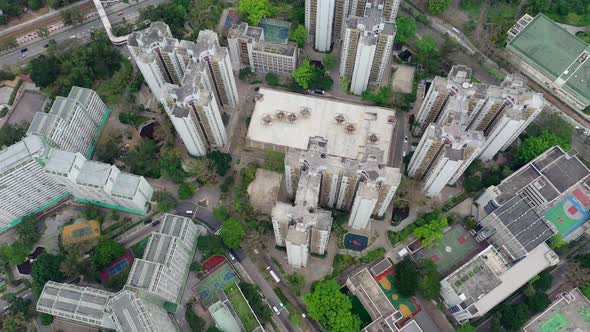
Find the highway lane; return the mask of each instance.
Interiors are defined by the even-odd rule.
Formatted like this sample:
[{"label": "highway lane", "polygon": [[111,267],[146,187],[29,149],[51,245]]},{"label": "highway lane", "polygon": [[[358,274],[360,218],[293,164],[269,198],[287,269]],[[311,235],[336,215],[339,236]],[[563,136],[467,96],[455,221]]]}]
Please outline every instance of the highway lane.
[{"label": "highway lane", "polygon": [[[94,20],[58,33],[44,39],[40,39],[32,43],[20,46],[12,52],[4,55],[0,57],[0,67],[6,65],[11,66],[23,62],[28,61],[33,58],[44,52],[45,46],[49,40],[53,39],[59,44],[71,39],[77,39],[83,42],[88,42],[92,30],[104,28],[98,16]],[[165,1],[163,0],[146,0],[146,1],[124,8],[120,5],[116,5],[106,8],[106,11],[112,24],[118,23],[126,18],[138,16],[141,9],[151,5],[156,5]],[[22,48],[27,48],[27,52],[21,53]]]}]

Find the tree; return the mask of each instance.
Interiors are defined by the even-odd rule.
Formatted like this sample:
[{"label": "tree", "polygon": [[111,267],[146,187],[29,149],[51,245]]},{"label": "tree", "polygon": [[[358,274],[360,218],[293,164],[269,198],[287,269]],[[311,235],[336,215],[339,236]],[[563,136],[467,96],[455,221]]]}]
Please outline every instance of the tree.
[{"label": "tree", "polygon": [[196,314],[192,305],[188,305],[185,312],[185,318],[189,325],[191,331],[194,332],[199,332],[203,331],[206,325],[206,322],[200,317]]},{"label": "tree", "polygon": [[124,159],[125,163],[133,174],[140,175],[152,178],[160,178],[160,169],[159,164],[153,161],[158,160],[157,156],[159,149],[157,145],[153,140],[147,139],[142,139],[139,144],[134,148],[129,150]]},{"label": "tree", "polygon": [[245,234],[243,227],[237,220],[231,218],[227,220],[223,224],[220,235],[223,241],[226,246],[231,249],[239,248],[242,240]]},{"label": "tree", "polygon": [[104,236],[101,236],[99,239],[98,244],[94,252],[93,258],[97,268],[101,269],[105,267],[111,263],[114,259],[118,258],[124,254],[128,250],[117,242],[111,239]]},{"label": "tree", "polygon": [[395,43],[402,44],[407,44],[410,39],[413,38],[416,32],[416,23],[413,17],[401,15],[396,18],[397,28],[395,38]]},{"label": "tree", "polygon": [[367,88],[361,95],[361,99],[364,100],[373,102],[380,106],[384,106],[390,104],[393,92],[392,92],[391,88],[388,84],[387,86],[381,86],[377,92],[373,92],[373,88]]},{"label": "tree", "polygon": [[40,233],[37,229],[37,220],[32,216],[24,216],[22,222],[18,224],[15,228],[18,236],[18,240],[23,243],[28,243],[31,247],[37,243],[41,237]]},{"label": "tree", "polygon": [[299,47],[304,47],[307,39],[307,35],[308,35],[307,31],[303,25],[299,24],[290,34],[288,39],[297,43]]},{"label": "tree", "polygon": [[160,162],[161,174],[167,177],[176,183],[183,183],[187,175],[182,166],[182,159],[177,155],[173,153],[168,153],[160,157]]},{"label": "tree", "polygon": [[70,25],[78,23],[80,23],[83,21],[83,17],[79,8],[69,8],[61,11],[61,15],[64,23],[66,25]]},{"label": "tree", "polygon": [[0,130],[0,149],[5,146],[9,146],[21,140],[26,134],[28,125],[15,125],[5,124]]},{"label": "tree", "polygon": [[16,76],[12,71],[6,70],[0,70],[0,81],[9,80],[13,80]]},{"label": "tree", "polygon": [[0,327],[2,327],[2,331],[13,332],[18,331],[20,327],[21,328],[24,327],[28,324],[28,320],[24,318],[24,317],[21,312],[20,314],[16,314],[4,315],[0,321]]},{"label": "tree", "polygon": [[358,316],[352,313],[352,303],[350,298],[340,291],[340,285],[333,279],[319,281],[311,291],[305,294],[304,301],[307,306],[309,316],[319,321],[324,329],[335,332],[356,331],[360,330],[360,320]]},{"label": "tree", "polygon": [[200,184],[204,184],[217,182],[217,176],[214,163],[210,159],[204,158],[197,158],[190,161],[188,165],[188,173],[196,178],[196,179]]},{"label": "tree", "polygon": [[293,274],[288,274],[284,276],[285,278],[288,282],[290,287],[297,296],[300,296],[303,289],[305,285],[305,280],[303,275],[298,273],[291,273]]},{"label": "tree", "polygon": [[190,271],[197,272],[201,271],[202,270],[202,266],[201,263],[197,262],[193,262],[190,266]]},{"label": "tree", "polygon": [[93,261],[89,260],[84,263],[84,256],[87,252],[91,250],[93,243],[78,243],[64,248],[65,256],[63,261],[60,266],[60,271],[66,276],[72,278],[77,277],[82,274],[90,273],[94,270],[95,266]]},{"label": "tree", "polygon": [[246,67],[239,70],[239,79],[243,81],[245,81],[247,80],[254,75],[250,67]]},{"label": "tree", "polygon": [[263,322],[270,322],[273,314],[272,311],[267,304],[263,302],[262,297],[257,286],[242,281],[238,285],[244,295],[244,296],[252,308],[257,317]]},{"label": "tree", "polygon": [[462,325],[455,331],[458,332],[473,332],[475,331],[475,327],[468,323],[463,325]]},{"label": "tree", "polygon": [[399,263],[395,266],[396,276],[394,283],[396,288],[402,296],[413,296],[415,295],[419,285],[418,280],[418,275],[414,263],[407,259],[406,259]]},{"label": "tree", "polygon": [[533,287],[537,290],[543,292],[549,290],[551,287],[553,279],[553,277],[550,272],[545,271],[541,271],[543,272],[539,273],[538,277],[533,283]]},{"label": "tree", "polygon": [[245,17],[250,25],[257,26],[261,19],[267,17],[272,16],[273,12],[271,5],[268,0],[240,0],[238,10],[240,16]]},{"label": "tree", "polygon": [[195,188],[193,184],[189,183],[184,183],[179,186],[178,193],[180,199],[185,200],[190,198],[193,197],[193,196],[195,192]]},{"label": "tree", "polygon": [[99,161],[110,164],[113,164],[115,160],[119,155],[120,148],[118,143],[113,139],[109,139],[105,144],[99,144],[96,150],[95,156]]},{"label": "tree", "polygon": [[590,114],[590,106],[587,106],[587,107],[583,109],[583,112],[586,114]]},{"label": "tree", "polygon": [[223,177],[231,167],[232,155],[218,151],[213,151],[207,154],[206,158],[212,161],[215,167],[216,172],[219,176]]},{"label": "tree", "polygon": [[46,282],[50,280],[57,282],[61,282],[64,280],[64,276],[60,269],[60,265],[64,258],[63,256],[57,256],[46,253],[42,253],[42,254],[38,256],[33,265],[31,274],[32,280],[33,278],[32,284],[34,293],[38,296],[41,292]]},{"label": "tree", "polygon": [[43,7],[43,1],[41,0],[28,0],[28,5],[31,10],[37,10]]},{"label": "tree", "polygon": [[448,227],[448,222],[446,216],[440,216],[438,220],[431,221],[431,222],[422,226],[418,227],[414,230],[413,235],[421,241],[423,246],[427,248],[430,248],[438,245],[444,236],[444,228]]},{"label": "tree", "polygon": [[16,297],[11,301],[11,305],[9,310],[14,314],[22,314],[25,319],[30,319],[34,316],[35,312],[35,310],[30,299],[24,299],[20,297]]},{"label": "tree", "polygon": [[98,207],[94,205],[90,204],[85,204],[81,210],[81,214],[85,219],[90,220],[97,220],[101,223],[104,219],[104,215],[101,209]]},{"label": "tree", "polygon": [[501,306],[499,311],[501,315],[500,321],[503,326],[508,329],[513,330],[519,330],[527,321],[529,317],[528,312],[528,307],[522,303],[517,304],[508,304]]},{"label": "tree", "polygon": [[155,192],[152,199],[158,203],[157,208],[158,212],[164,213],[170,211],[175,206],[176,202],[175,198],[169,193],[167,191],[163,190],[164,191],[159,191]]},{"label": "tree", "polygon": [[22,241],[17,241],[11,245],[3,246],[0,247],[0,261],[8,262],[10,264],[18,264],[22,263],[31,252],[31,245],[20,242]]},{"label": "tree", "polygon": [[322,62],[326,69],[328,70],[332,70],[336,68],[337,66],[337,60],[336,56],[332,53],[331,53],[324,55]]},{"label": "tree", "polygon": [[309,61],[310,60],[304,60],[302,64],[296,69],[292,72],[292,76],[296,83],[302,87],[302,88],[307,89],[310,87],[311,80],[313,79],[314,73],[314,69]]},{"label": "tree", "polygon": [[423,61],[430,56],[438,52],[438,46],[433,36],[429,34],[425,34],[416,42],[417,56],[420,61]]},{"label": "tree", "polygon": [[448,8],[451,3],[451,0],[427,0],[426,5],[426,7],[430,13],[434,15],[438,15],[442,13]]},{"label": "tree", "polygon": [[277,74],[270,72],[266,74],[265,79],[268,84],[272,86],[278,86],[279,84],[279,78]]},{"label": "tree", "polygon": [[558,145],[566,151],[570,150],[570,144],[566,142],[561,138],[552,132],[546,130],[542,132],[539,136],[526,138],[523,143],[519,146],[516,157],[517,164],[523,165],[535,158],[542,153],[553,146]]},{"label": "tree", "polygon": [[419,289],[424,298],[429,300],[433,300],[439,297],[441,288],[440,279],[441,279],[435,263],[429,259],[425,259],[420,262],[421,268],[419,272],[420,276],[420,282]]},{"label": "tree", "polygon": [[41,323],[43,326],[47,326],[52,324],[54,320],[54,317],[51,315],[43,313],[41,313],[40,317]]},{"label": "tree", "polygon": [[531,296],[527,297],[526,301],[525,302],[528,307],[536,313],[542,312],[543,311],[550,305],[551,301],[545,292],[536,292]]}]

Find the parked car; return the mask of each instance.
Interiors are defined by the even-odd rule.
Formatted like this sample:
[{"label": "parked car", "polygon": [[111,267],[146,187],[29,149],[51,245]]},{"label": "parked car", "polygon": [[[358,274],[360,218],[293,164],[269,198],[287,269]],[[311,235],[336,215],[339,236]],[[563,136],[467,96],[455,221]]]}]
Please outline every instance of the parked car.
[{"label": "parked car", "polygon": [[155,226],[159,225],[159,224],[161,221],[160,220],[156,220],[152,225],[152,227],[156,227]]},{"label": "parked car", "polygon": [[276,306],[274,306],[272,307],[274,312],[278,315],[280,315],[280,311],[278,310]]},{"label": "parked car", "polygon": [[24,53],[28,51],[28,48],[24,48],[19,51],[22,53]]}]

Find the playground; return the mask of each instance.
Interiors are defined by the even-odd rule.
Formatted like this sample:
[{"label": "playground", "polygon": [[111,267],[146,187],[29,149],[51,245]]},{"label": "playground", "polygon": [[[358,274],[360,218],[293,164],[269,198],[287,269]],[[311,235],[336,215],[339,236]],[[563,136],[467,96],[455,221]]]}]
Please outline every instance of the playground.
[{"label": "playground", "polygon": [[556,226],[557,230],[565,237],[576,229],[590,219],[590,213],[587,211],[590,206],[590,199],[583,190],[579,188],[575,190],[558,204],[547,212],[544,217]]},{"label": "playground", "polygon": [[420,307],[415,302],[412,298],[405,297],[398,294],[394,284],[395,274],[392,266],[383,272],[378,275],[374,277],[375,279],[386,296],[392,304],[404,317],[401,324],[413,316],[420,311]]},{"label": "playground", "polygon": [[[230,285],[239,282],[238,277],[229,265],[222,261],[221,263],[216,265],[212,270],[203,270],[208,273],[198,283],[193,286],[193,291],[197,296],[197,300],[205,309],[220,299],[219,292],[225,289]],[[203,263],[203,267],[212,265],[208,262],[211,258],[209,260]],[[221,256],[212,256],[216,258]]]},{"label": "playground", "polygon": [[351,233],[347,233],[344,237],[344,244],[345,248],[352,250],[358,251],[362,251],[363,250],[367,247],[368,243],[368,237],[366,236]]},{"label": "playground", "polygon": [[457,264],[461,262],[468,256],[478,249],[479,245],[475,239],[460,225],[456,225],[447,232],[445,234],[439,245],[435,247],[420,249],[413,255],[417,262],[425,258],[432,260],[436,265],[438,271],[442,274]]}]

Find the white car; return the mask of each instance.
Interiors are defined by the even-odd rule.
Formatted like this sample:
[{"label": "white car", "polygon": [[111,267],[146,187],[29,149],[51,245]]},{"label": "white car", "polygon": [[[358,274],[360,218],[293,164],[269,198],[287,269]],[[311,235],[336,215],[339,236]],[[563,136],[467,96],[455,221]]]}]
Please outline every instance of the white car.
[{"label": "white car", "polygon": [[306,314],[304,313],[302,313],[301,316],[302,318],[306,318]]},{"label": "white car", "polygon": [[278,315],[280,315],[280,311],[278,310],[276,306],[274,306],[272,307],[274,312]]},{"label": "white car", "polygon": [[235,259],[234,255],[230,252],[227,253],[229,257],[233,262]]}]

